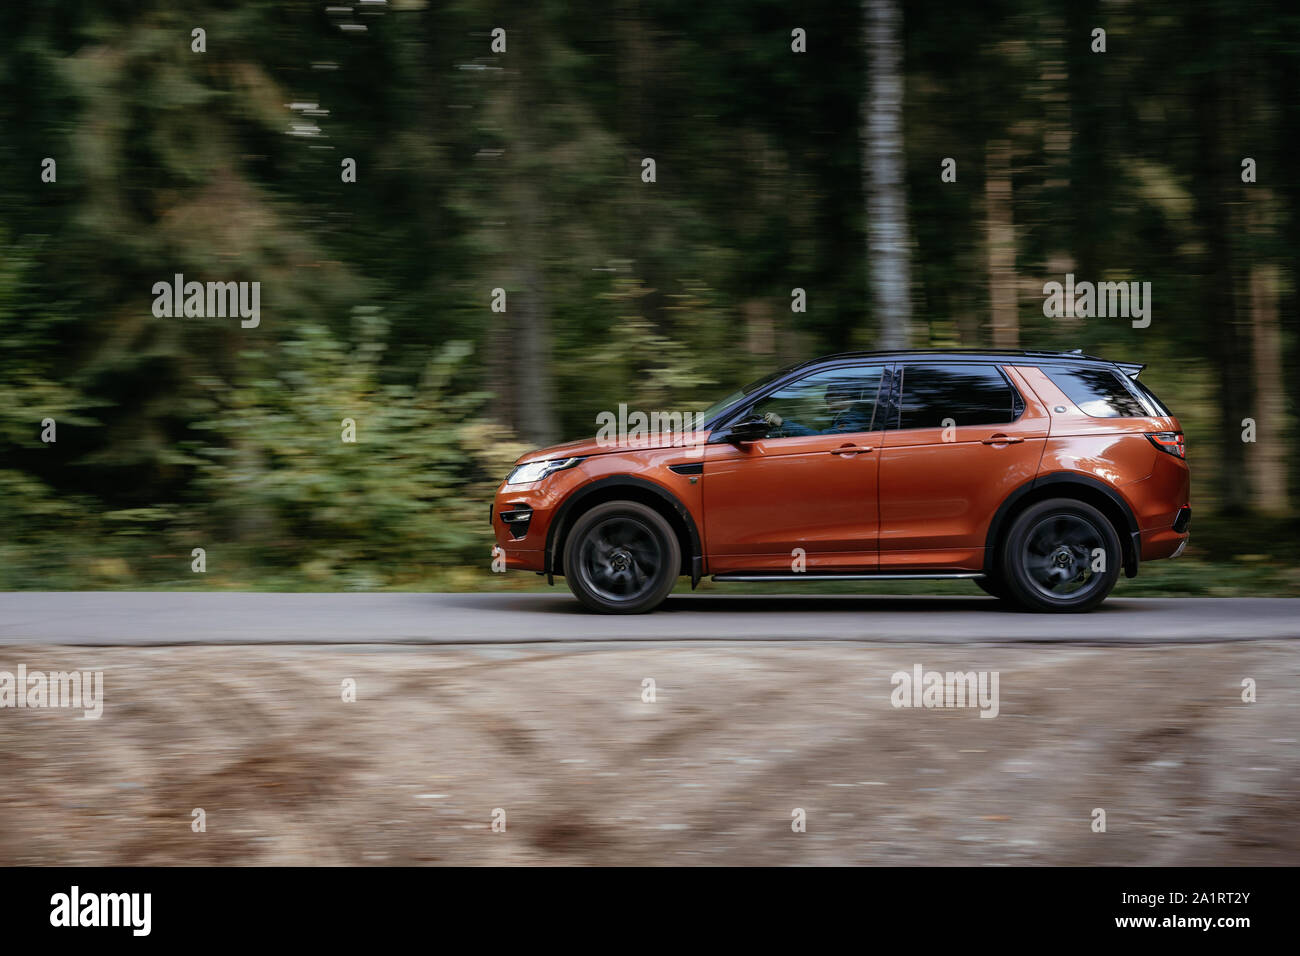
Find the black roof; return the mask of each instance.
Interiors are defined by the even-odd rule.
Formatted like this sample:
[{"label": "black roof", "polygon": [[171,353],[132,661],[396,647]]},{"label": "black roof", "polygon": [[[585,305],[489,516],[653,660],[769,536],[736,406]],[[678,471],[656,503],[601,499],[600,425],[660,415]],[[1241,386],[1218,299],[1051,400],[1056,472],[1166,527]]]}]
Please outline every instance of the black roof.
[{"label": "black roof", "polygon": [[904,349],[899,350],[855,351],[831,354],[790,366],[786,371],[791,371],[830,362],[868,358],[889,358],[897,360],[912,358],[952,358],[964,361],[985,361],[1004,362],[1010,358],[1023,358],[1036,362],[1067,363],[1095,363],[1119,367],[1132,377],[1145,366],[1138,363],[1119,362],[1084,353],[1080,350],[1064,351],[1016,349]]}]

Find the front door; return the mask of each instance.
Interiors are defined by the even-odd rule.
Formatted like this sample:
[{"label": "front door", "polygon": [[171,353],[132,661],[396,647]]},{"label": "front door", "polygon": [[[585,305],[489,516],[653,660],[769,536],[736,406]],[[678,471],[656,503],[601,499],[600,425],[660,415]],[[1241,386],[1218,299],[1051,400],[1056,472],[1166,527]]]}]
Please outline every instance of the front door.
[{"label": "front door", "polygon": [[771,424],[766,438],[738,445],[720,443],[706,446],[703,483],[705,543],[710,573],[734,571],[800,572],[869,570],[875,568],[878,532],[877,479],[883,424],[877,409],[884,364],[839,367],[815,372],[759,400],[741,416],[766,416]]}]

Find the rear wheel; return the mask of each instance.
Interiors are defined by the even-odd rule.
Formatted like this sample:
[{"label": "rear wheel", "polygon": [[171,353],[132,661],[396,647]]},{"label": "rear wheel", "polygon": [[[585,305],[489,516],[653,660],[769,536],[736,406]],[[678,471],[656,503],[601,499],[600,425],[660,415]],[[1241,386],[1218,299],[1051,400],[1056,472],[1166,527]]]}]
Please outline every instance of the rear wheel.
[{"label": "rear wheel", "polygon": [[1122,562],[1120,538],[1106,516],[1090,504],[1072,499],[1052,499],[1030,506],[1016,518],[1002,546],[1000,566],[1009,597],[1022,606],[1034,611],[1077,612],[1091,610],[1104,600],[1116,583]]},{"label": "rear wheel", "polygon": [[643,613],[659,607],[670,593],[681,570],[681,552],[677,536],[666,520],[651,508],[636,502],[616,501],[599,505],[580,516],[566,540],[563,561],[564,574],[571,591],[588,608],[605,613]]}]

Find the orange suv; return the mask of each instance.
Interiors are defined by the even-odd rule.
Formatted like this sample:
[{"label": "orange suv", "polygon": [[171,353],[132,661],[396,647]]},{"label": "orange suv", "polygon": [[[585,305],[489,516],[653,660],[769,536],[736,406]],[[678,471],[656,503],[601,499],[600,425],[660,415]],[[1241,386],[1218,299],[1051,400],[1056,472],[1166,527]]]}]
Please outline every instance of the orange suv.
[{"label": "orange suv", "polygon": [[650,612],[664,601],[680,575],[726,581],[969,579],[993,596],[1037,611],[1086,611],[1103,602],[1122,572],[1135,577],[1141,562],[1177,556],[1189,540],[1189,474],[1180,422],[1137,378],[1143,366],[1112,362],[1075,352],[911,351],[846,353],[791,366],[735,392],[697,416],[619,413],[617,435],[607,426],[599,437],[524,454],[498,490],[490,512],[495,538],[506,567],[566,578],[573,593],[590,609],[616,613]]}]

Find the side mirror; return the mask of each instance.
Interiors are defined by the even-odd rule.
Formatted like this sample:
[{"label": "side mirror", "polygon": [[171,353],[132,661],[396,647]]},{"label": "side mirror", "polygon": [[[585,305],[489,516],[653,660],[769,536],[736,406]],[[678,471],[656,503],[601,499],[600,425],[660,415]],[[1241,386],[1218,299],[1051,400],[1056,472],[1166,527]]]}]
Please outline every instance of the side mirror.
[{"label": "side mirror", "polygon": [[732,443],[740,443],[761,440],[767,436],[771,426],[763,417],[750,417],[741,420],[730,426],[725,439]]}]

